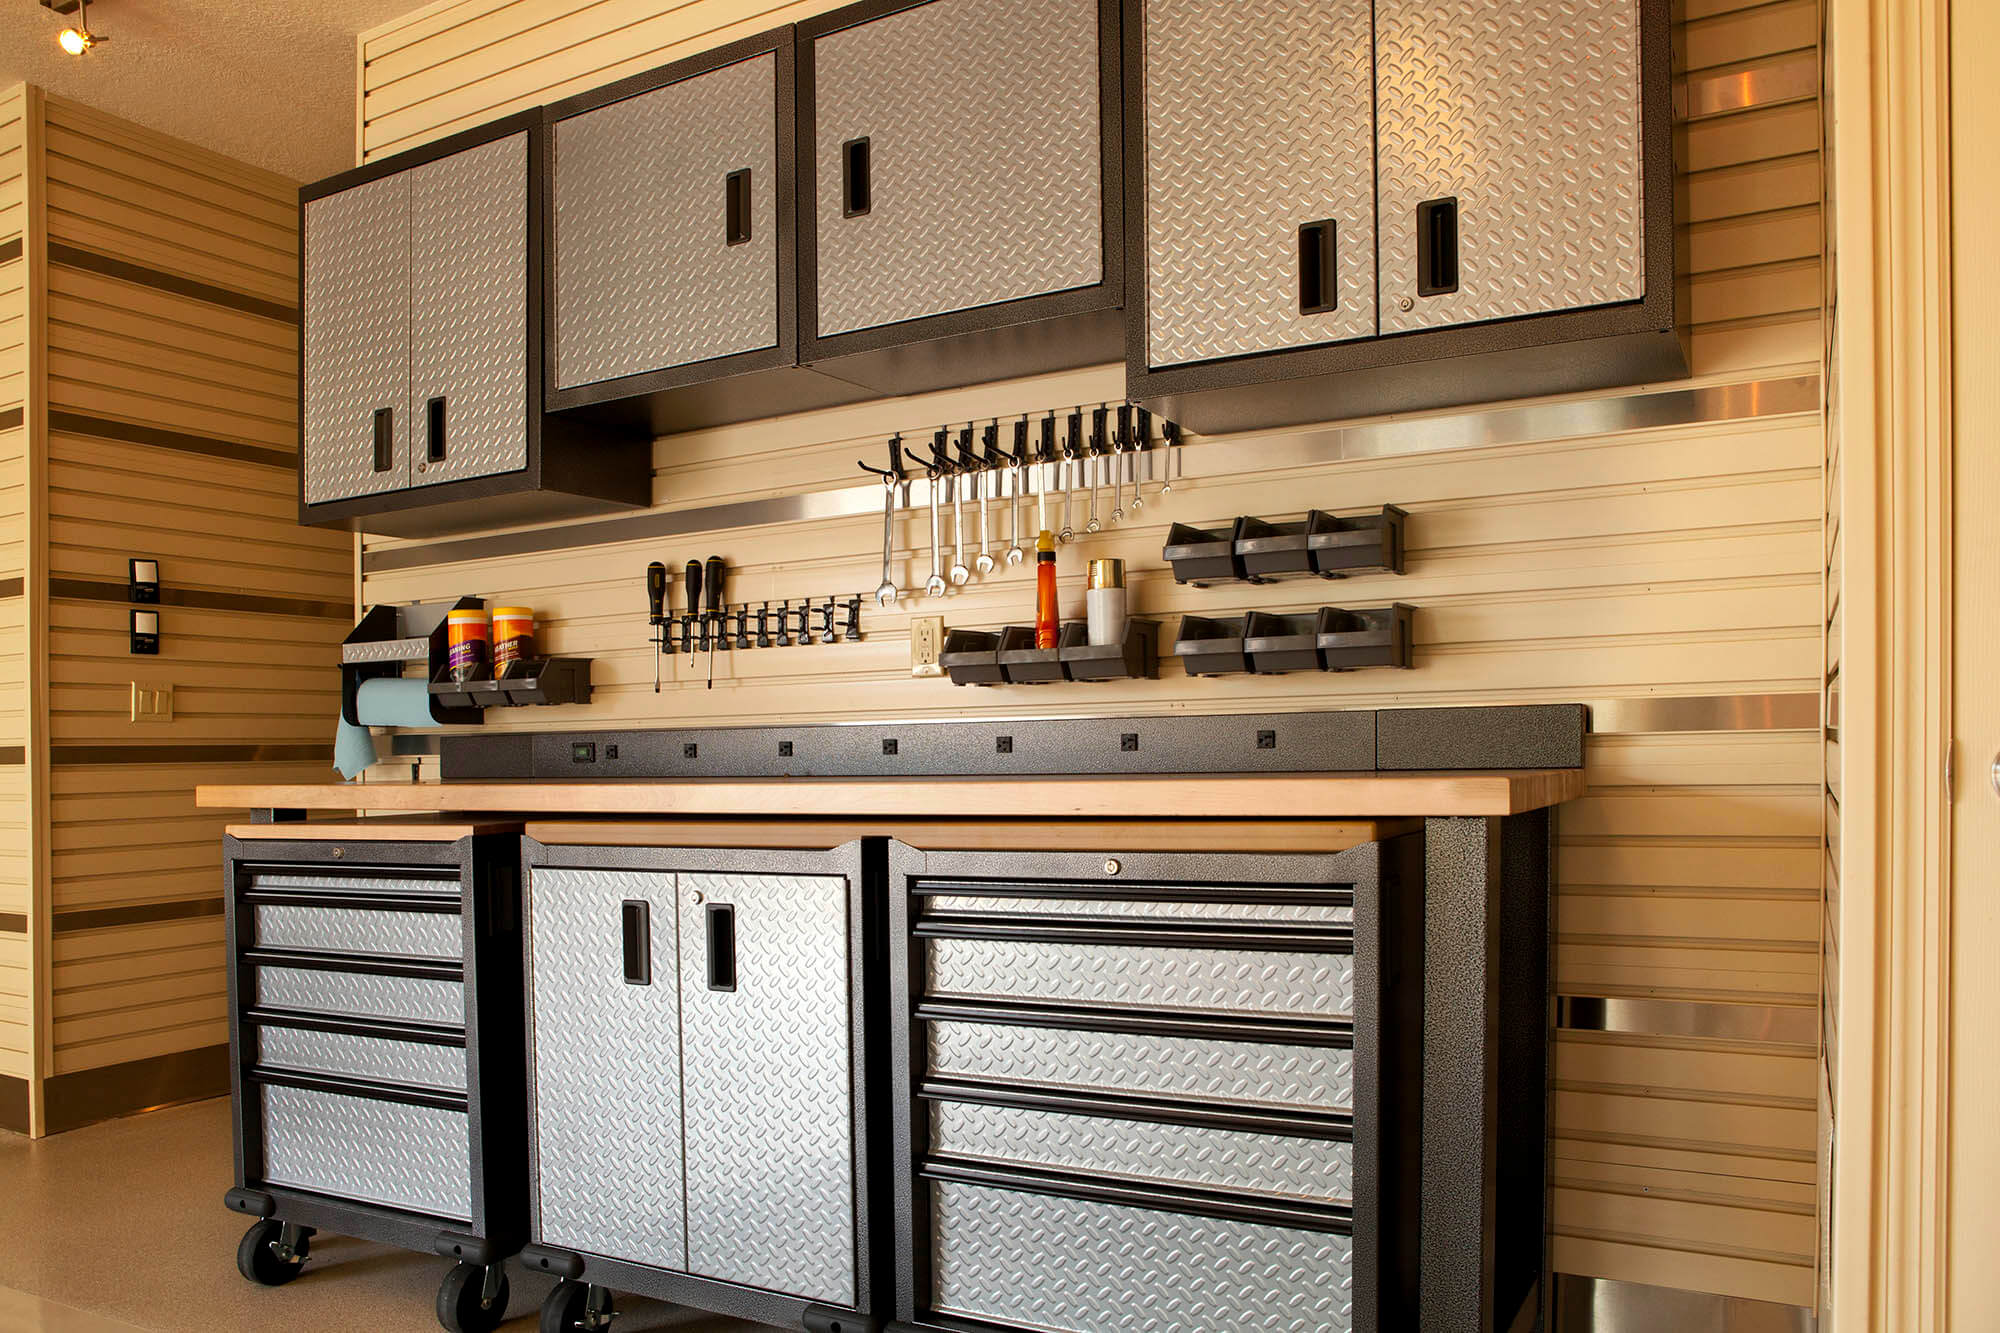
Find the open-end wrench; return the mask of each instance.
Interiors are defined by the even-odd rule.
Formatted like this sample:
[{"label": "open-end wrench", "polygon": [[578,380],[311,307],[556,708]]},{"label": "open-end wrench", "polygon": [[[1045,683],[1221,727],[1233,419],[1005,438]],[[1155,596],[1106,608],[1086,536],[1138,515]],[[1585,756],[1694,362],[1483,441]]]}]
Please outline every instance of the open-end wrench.
[{"label": "open-end wrench", "polygon": [[1126,458],[1130,434],[1129,406],[1121,406],[1118,410],[1116,427],[1112,435],[1112,465],[1114,493],[1110,522],[1115,526],[1122,522],[1125,515],[1124,502],[1124,490],[1126,467]]},{"label": "open-end wrench", "polygon": [[879,606],[887,607],[899,598],[899,590],[891,576],[893,523],[897,505],[898,491],[902,484],[902,438],[898,435],[891,439],[889,447],[890,465],[889,469],[877,469],[865,463],[860,464],[863,470],[880,475],[885,488],[883,531],[882,581],[875,592]]},{"label": "open-end wrench", "polygon": [[1040,440],[1036,455],[1037,489],[1037,538],[1041,532],[1049,530],[1047,498],[1055,467],[1055,417],[1052,412],[1041,424]]},{"label": "open-end wrench", "polygon": [[1162,438],[1165,461],[1163,468],[1164,478],[1161,487],[1161,494],[1172,492],[1172,482],[1176,474],[1176,467],[1183,465],[1180,457],[1181,443],[1181,431],[1177,422],[1166,420],[1162,424]]},{"label": "open-end wrench", "polygon": [[1010,567],[1020,564],[1026,556],[1022,543],[1023,493],[1027,478],[1028,464],[1028,420],[1025,416],[1015,424],[1011,470],[1012,484],[1012,505],[1011,544],[1005,552],[1005,562]]},{"label": "open-end wrench", "polygon": [[[985,466],[983,454],[991,452],[993,432],[997,430],[997,426],[988,426],[984,437],[985,447],[981,454],[974,454],[967,448],[967,460],[978,506],[979,534],[978,551],[973,563],[974,569],[982,576],[992,571],[996,562],[989,552],[990,540],[989,511],[988,505],[991,473]],[[968,426],[964,437],[969,442],[972,429]]]},{"label": "open-end wrench", "polygon": [[1154,460],[1151,448],[1151,414],[1143,407],[1134,410],[1135,423],[1133,439],[1135,452],[1134,471],[1134,493],[1133,508],[1135,512],[1143,508],[1144,501],[1141,486],[1140,460],[1143,460],[1143,480],[1154,481]]},{"label": "open-end wrench", "polygon": [[1097,493],[1101,458],[1106,447],[1105,433],[1106,409],[1100,405],[1092,413],[1092,431],[1088,444],[1088,457],[1090,469],[1090,505],[1086,531],[1094,534],[1102,529],[1097,515]]},{"label": "open-end wrench", "polygon": [[949,479],[951,484],[953,554],[947,577],[953,586],[962,586],[969,581],[971,571],[964,562],[965,544],[963,530],[962,499],[962,478],[953,466]]},{"label": "open-end wrench", "polygon": [[933,462],[925,468],[928,482],[932,562],[930,574],[925,584],[926,596],[934,598],[944,596],[947,587],[943,572],[940,524],[939,495],[947,464],[943,452],[945,433],[941,428],[934,437],[932,446]]},{"label": "open-end wrench", "polygon": [[1073,411],[1068,418],[1068,432],[1063,451],[1063,523],[1057,539],[1064,544],[1074,540],[1075,534],[1072,524],[1072,496],[1078,485],[1076,471],[1081,461],[1083,442],[1081,411]]}]

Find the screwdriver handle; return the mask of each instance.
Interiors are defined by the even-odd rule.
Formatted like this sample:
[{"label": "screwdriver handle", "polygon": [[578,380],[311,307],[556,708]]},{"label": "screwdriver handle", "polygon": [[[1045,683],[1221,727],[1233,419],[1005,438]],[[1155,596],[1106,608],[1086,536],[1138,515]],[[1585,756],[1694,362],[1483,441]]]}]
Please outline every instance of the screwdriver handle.
[{"label": "screwdriver handle", "polygon": [[699,560],[689,560],[685,568],[685,585],[687,601],[687,610],[683,618],[683,651],[691,655],[695,651],[694,638],[695,622],[700,613],[703,582],[703,567]]},{"label": "screwdriver handle", "polygon": [[646,581],[649,609],[649,622],[656,625],[661,623],[665,617],[664,607],[667,588],[667,571],[663,563],[656,561],[647,566]]},{"label": "screwdriver handle", "polygon": [[716,615],[722,610],[723,588],[726,567],[722,557],[712,556],[707,559],[704,573],[707,602],[706,607],[708,615]]}]

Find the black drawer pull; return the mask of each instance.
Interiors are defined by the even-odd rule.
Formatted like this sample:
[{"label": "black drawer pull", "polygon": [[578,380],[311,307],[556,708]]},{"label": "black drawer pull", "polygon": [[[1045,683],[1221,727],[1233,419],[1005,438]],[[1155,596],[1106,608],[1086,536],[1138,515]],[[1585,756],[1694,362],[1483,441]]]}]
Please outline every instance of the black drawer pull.
[{"label": "black drawer pull", "polygon": [[726,242],[729,247],[744,244],[752,240],[752,172],[747,168],[728,173],[726,177]]},{"label": "black drawer pull", "polygon": [[446,397],[442,395],[430,398],[427,403],[427,441],[426,456],[428,462],[440,462],[446,458]]},{"label": "black drawer pull", "polygon": [[1427,297],[1456,292],[1459,287],[1459,214],[1457,198],[1447,197],[1420,203],[1417,210],[1418,256],[1418,295]]},{"label": "black drawer pull", "polygon": [[374,438],[373,470],[377,472],[389,472],[394,465],[394,409],[390,407],[376,409],[373,419]]},{"label": "black drawer pull", "polygon": [[1328,313],[1338,308],[1337,223],[1329,219],[1301,225],[1298,232],[1300,313],[1306,315]]},{"label": "black drawer pull", "polygon": [[872,207],[871,153],[869,138],[861,137],[844,142],[841,146],[843,217],[850,218],[867,215]]},{"label": "black drawer pull", "polygon": [[650,904],[642,900],[626,900],[621,906],[623,978],[627,985],[648,986],[652,984],[650,915]]},{"label": "black drawer pull", "polygon": [[734,992],[737,986],[736,926],[735,907],[725,904],[710,904],[706,909],[706,986],[709,991]]}]

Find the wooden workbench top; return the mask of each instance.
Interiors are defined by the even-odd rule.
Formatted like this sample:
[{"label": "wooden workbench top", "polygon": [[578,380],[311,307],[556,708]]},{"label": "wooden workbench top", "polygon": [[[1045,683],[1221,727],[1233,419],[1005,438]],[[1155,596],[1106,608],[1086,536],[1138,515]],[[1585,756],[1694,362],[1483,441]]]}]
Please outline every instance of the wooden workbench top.
[{"label": "wooden workbench top", "polygon": [[1509,815],[1554,805],[1584,794],[1581,770],[1538,770],[1290,775],[797,779],[262,785],[205,785],[197,788],[197,805],[214,808],[539,815],[608,815],[659,817],[1058,819],[1083,818],[1331,819]]}]

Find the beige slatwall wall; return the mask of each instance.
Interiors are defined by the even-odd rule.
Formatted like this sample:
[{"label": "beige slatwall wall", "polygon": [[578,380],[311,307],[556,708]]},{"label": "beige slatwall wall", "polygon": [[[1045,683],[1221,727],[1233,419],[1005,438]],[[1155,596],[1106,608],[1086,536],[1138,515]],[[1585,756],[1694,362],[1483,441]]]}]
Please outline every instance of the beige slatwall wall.
[{"label": "beige slatwall wall", "polygon": [[[1839,804],[1842,635],[1840,615],[1843,565],[1839,397],[1837,376],[1839,313],[1833,297],[1836,257],[1829,243],[1824,286],[1827,310],[1823,361],[1827,395],[1824,531],[1824,604],[1825,638],[1823,717],[1824,736],[1822,798],[1823,803],[1824,889],[1822,940],[1821,1053],[1817,1093],[1819,1105],[1818,1148],[1821,1265],[1817,1298],[1823,1328],[1831,1325],[1832,1169],[1835,1129],[1833,1089],[1838,1086],[1839,1030],[1840,808]],[[1836,205],[1829,192],[1822,234],[1831,239]],[[1822,142],[1831,138],[1830,107],[1822,107]],[[1831,69],[1831,52],[1823,51],[1824,68]]]},{"label": "beige slatwall wall", "polygon": [[[0,1076],[25,1079],[32,1077],[34,1042],[30,937],[24,925],[29,913],[29,769],[25,762],[0,762],[0,916],[23,924],[21,929],[0,921]],[[27,463],[28,433],[24,424],[5,425],[17,411],[25,419],[29,365],[28,262],[21,257],[0,262],[0,583],[26,579],[28,546]],[[0,90],[0,249],[17,242],[26,255],[28,207],[25,86]],[[27,599],[20,595],[0,596],[0,749],[27,746]]]},{"label": "beige slatwall wall", "polygon": [[[365,580],[365,601],[394,601],[475,593],[537,607],[547,648],[596,658],[597,702],[506,724],[549,726],[1099,711],[1232,710],[1817,691],[1821,682],[1823,427],[1804,416],[1251,475],[1191,484],[1086,550],[1128,559],[1136,612],[1166,619],[1183,610],[1306,609],[1336,595],[1364,605],[1402,598],[1420,606],[1416,673],[1190,681],[1168,664],[1160,681],[1046,692],[965,690],[907,679],[906,616],[868,612],[866,644],[726,655],[711,694],[699,666],[673,661],[664,693],[653,695],[640,589],[645,562],[722,554],[734,567],[733,600],[871,590],[879,578],[879,518],[735,532],[397,572]],[[1816,1006],[1819,992],[1821,756],[1816,732],[1604,735],[1589,746],[1592,796],[1563,811],[1557,975],[1565,993]],[[1555,1096],[1557,1269],[1808,1305],[1812,1301],[1815,1236],[1815,1047],[1564,1033],[1558,1043]],[[364,37],[364,149],[378,155],[831,5],[743,0],[463,0],[432,6]],[[1818,369],[1820,354],[1818,113],[1806,100],[1702,120],[1688,129],[1696,373],[1720,381]],[[877,455],[887,433],[1120,396],[1122,374],[1107,368],[670,438],[656,445],[656,499],[675,508],[853,484],[855,457]],[[1158,567],[1164,523],[1390,503],[1411,510],[1407,577],[1199,592],[1177,589]],[[1693,0],[1686,41],[1696,72],[1780,75],[1816,68],[1812,1]],[[951,625],[988,626],[1031,616],[1030,582],[1000,573],[944,604]],[[898,581],[921,583],[911,521],[899,533]],[[1080,556],[1064,554],[1066,602],[1080,603]]]},{"label": "beige slatwall wall", "polygon": [[[331,604],[319,616],[165,605],[159,658],[129,655],[127,604],[60,594],[50,601],[51,794],[49,815],[54,919],[52,1076],[226,1043],[221,918],[211,915],[100,927],[75,912],[165,904],[218,905],[221,814],[193,808],[193,785],[253,773],[279,781],[323,777],[325,764],[76,763],[72,746],[327,745],[338,700],[337,647],[352,598],[351,538],[296,526],[296,324],[59,261],[50,267],[47,328],[51,410],[271,451],[268,464],[104,437],[95,426],[50,430],[48,560],[51,580],[123,585],[130,555],[157,557],[169,589]],[[296,304],[295,184],[55,97],[46,104],[49,242],[289,307]],[[175,719],[168,724],[130,722],[131,682],[175,687]]]}]

